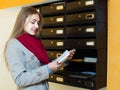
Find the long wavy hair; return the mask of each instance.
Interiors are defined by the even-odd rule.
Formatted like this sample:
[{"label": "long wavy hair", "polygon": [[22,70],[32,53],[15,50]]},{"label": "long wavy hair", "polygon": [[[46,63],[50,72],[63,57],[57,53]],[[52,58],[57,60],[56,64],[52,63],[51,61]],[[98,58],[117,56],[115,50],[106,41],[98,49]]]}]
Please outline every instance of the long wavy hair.
[{"label": "long wavy hair", "polygon": [[23,7],[20,12],[19,12],[17,17],[16,20],[15,24],[13,28],[13,30],[11,34],[6,43],[3,55],[4,56],[6,65],[8,66],[6,59],[6,56],[5,56],[7,44],[10,39],[15,38],[24,33],[24,26],[26,18],[30,15],[37,14],[39,15],[40,20],[39,29],[36,34],[35,37],[39,38],[40,37],[40,33],[42,29],[43,23],[43,17],[42,16],[35,8],[31,7]]}]

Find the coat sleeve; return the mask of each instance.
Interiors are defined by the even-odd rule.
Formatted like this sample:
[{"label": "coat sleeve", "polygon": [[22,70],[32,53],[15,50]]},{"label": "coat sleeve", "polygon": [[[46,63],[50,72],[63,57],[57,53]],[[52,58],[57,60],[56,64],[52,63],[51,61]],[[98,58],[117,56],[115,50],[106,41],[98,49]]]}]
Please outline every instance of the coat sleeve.
[{"label": "coat sleeve", "polygon": [[23,58],[24,60],[23,55],[21,51],[19,47],[18,49],[18,45],[14,39],[8,42],[10,43],[7,44],[6,53],[6,57],[8,64],[9,69],[12,75],[14,81],[17,85],[18,86],[24,87],[25,86],[36,84],[41,82],[49,78],[49,74],[46,66],[47,65],[41,66],[33,70],[28,70],[30,71],[26,70],[26,69],[22,61]]}]

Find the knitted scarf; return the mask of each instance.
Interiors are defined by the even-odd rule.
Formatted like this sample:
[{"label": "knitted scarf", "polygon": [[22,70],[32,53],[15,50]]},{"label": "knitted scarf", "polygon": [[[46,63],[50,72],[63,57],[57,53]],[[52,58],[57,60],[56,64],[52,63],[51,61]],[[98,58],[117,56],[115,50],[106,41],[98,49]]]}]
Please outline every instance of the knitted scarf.
[{"label": "knitted scarf", "polygon": [[49,62],[48,56],[44,47],[40,39],[37,38],[26,33],[24,34],[23,34],[18,37],[17,36],[17,40],[18,40],[29,50],[33,53],[34,53],[34,54],[38,59],[41,63],[46,64],[50,63]]}]

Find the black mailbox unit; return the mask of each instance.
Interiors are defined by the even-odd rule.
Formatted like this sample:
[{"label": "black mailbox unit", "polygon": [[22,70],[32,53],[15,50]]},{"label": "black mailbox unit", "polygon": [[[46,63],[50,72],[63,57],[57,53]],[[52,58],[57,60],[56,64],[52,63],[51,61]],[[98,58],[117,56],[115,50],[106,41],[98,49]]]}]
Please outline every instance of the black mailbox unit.
[{"label": "black mailbox unit", "polygon": [[61,69],[52,75],[50,75],[49,81],[78,87],[85,88],[92,90],[97,90],[100,88],[106,87],[107,79],[107,0],[58,0],[60,1],[56,1],[38,5],[34,6],[40,13],[42,13],[44,20],[44,24],[43,29],[40,36],[44,44],[48,54],[50,61],[51,61],[58,57],[67,49],[69,50],[74,48],[76,49],[76,53],[73,58],[74,59],[70,60],[67,66]]}]

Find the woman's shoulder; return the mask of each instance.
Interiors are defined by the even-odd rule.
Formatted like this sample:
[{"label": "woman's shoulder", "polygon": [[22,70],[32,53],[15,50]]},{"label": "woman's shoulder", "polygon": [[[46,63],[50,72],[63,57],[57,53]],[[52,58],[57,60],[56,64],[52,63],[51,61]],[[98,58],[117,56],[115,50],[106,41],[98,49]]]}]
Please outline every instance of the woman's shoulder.
[{"label": "woman's shoulder", "polygon": [[7,48],[8,47],[15,49],[20,49],[24,51],[26,51],[27,48],[18,40],[15,38],[11,39],[10,39],[7,44]]},{"label": "woman's shoulder", "polygon": [[12,39],[10,39],[7,44],[9,45],[13,44],[11,45],[17,45],[18,44],[18,40],[14,38]]},{"label": "woman's shoulder", "polygon": [[21,48],[19,42],[18,44],[18,40],[16,39],[11,39],[7,42],[6,51],[7,52],[8,52],[12,53]]},{"label": "woman's shoulder", "polygon": [[11,39],[7,42],[7,47],[13,47],[14,49],[17,48],[21,48],[22,46],[20,42],[15,38]]}]

